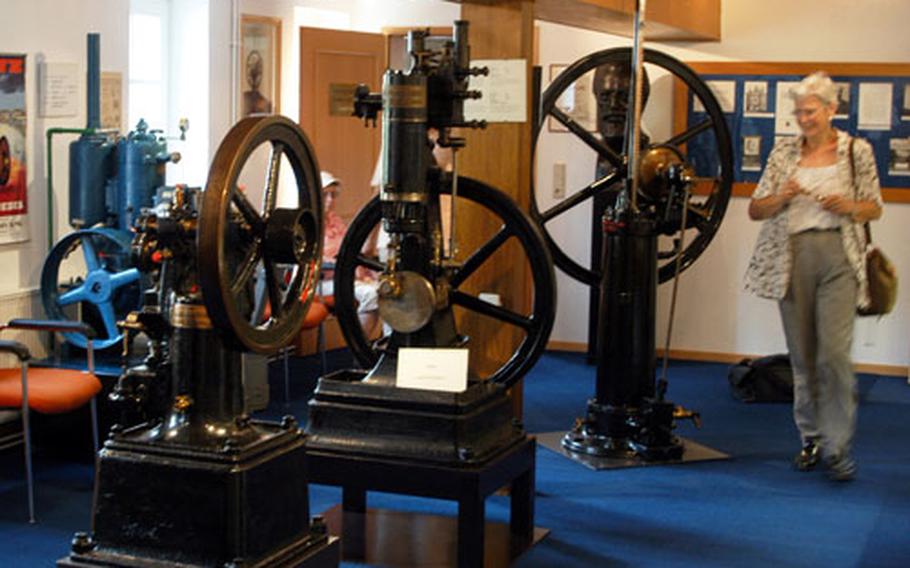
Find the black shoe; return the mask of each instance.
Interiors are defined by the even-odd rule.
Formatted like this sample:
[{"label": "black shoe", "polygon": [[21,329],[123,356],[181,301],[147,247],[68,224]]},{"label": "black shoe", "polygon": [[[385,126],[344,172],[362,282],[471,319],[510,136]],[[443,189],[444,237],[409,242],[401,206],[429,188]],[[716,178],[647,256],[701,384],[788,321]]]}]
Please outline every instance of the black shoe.
[{"label": "black shoe", "polygon": [[795,457],[793,462],[794,468],[800,471],[811,471],[820,462],[820,449],[816,443],[810,441],[805,444],[800,452]]},{"label": "black shoe", "polygon": [[856,463],[848,453],[842,453],[827,459],[828,476],[831,480],[838,481],[850,481],[855,478],[857,469]]}]

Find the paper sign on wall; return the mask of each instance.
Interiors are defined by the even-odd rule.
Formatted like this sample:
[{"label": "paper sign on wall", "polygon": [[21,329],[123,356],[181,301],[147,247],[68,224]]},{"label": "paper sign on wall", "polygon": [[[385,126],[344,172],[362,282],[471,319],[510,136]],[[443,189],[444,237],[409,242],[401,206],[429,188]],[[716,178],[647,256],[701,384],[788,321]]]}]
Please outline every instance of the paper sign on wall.
[{"label": "paper sign on wall", "polygon": [[451,348],[401,348],[398,352],[398,364],[396,380],[397,387],[449,392],[463,392],[467,387],[468,359],[468,350]]},{"label": "paper sign on wall", "polygon": [[470,80],[470,90],[479,90],[482,94],[481,99],[467,99],[464,104],[464,112],[466,120],[485,120],[489,122],[525,122],[527,118],[527,63],[525,59],[487,59],[471,61],[471,67],[486,67],[490,70],[488,76],[472,76]]},{"label": "paper sign on wall", "polygon": [[38,111],[40,117],[59,117],[74,116],[78,114],[79,99],[78,95],[79,87],[79,66],[75,63],[62,63],[44,62],[39,65],[39,92]]}]

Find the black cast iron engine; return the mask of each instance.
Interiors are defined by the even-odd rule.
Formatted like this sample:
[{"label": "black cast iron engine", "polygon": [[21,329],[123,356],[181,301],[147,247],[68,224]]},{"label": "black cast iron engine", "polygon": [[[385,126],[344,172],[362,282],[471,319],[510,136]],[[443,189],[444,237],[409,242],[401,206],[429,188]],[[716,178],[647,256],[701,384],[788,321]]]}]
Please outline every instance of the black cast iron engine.
[{"label": "black cast iron engine", "polygon": [[[655,318],[657,284],[670,280],[693,264],[717,233],[732,191],[733,165],[730,136],[721,108],[708,86],[687,66],[664,53],[643,49],[644,69],[650,68],[653,76],[669,73],[674,82],[704,108],[692,126],[674,127],[664,140],[655,141],[644,134],[632,108],[633,49],[619,48],[596,52],[575,62],[559,75],[543,93],[535,145],[539,148],[544,125],[552,119],[568,130],[581,145],[574,159],[584,162],[583,152],[592,153],[598,163],[594,180],[555,204],[536,190],[532,200],[532,215],[540,223],[557,266],[571,277],[594,288],[594,352],[597,365],[596,395],[589,400],[587,413],[562,440],[568,451],[595,457],[654,460],[673,460],[681,458],[684,444],[673,434],[674,415],[692,417],[665,399],[666,382],[656,380]],[[590,200],[594,206],[594,252],[589,267],[577,261],[555,237],[557,226],[572,216],[572,211]],[[563,95],[592,74],[598,112],[595,127],[599,137],[559,104]],[[712,149],[712,160],[701,163],[687,151],[687,143],[697,139],[701,145]],[[633,147],[639,159],[631,160]],[[645,93],[640,108],[648,101]]]},{"label": "black cast iron engine", "polygon": [[[141,396],[141,386],[163,381],[168,387],[153,398],[163,407],[156,413],[154,404],[145,404],[149,420],[135,427],[113,429],[99,456],[92,534],[77,534],[71,555],[58,563],[63,566],[122,566],[151,565],[338,566],[338,549],[321,523],[310,523],[303,433],[291,416],[278,423],[252,420],[244,413],[241,376],[241,352],[249,349],[266,354],[286,345],[297,332],[314,293],[322,247],[322,209],[318,166],[307,138],[296,125],[284,117],[254,117],[241,120],[225,137],[213,161],[205,191],[179,187],[155,209],[141,214],[132,248],[136,263],[155,280],[143,309],[128,318],[126,328],[148,333],[152,350],[143,367],[124,374],[117,389],[122,398]],[[241,175],[254,150],[264,145],[269,151],[264,189],[257,196],[242,189]],[[288,162],[294,176],[292,206],[278,207],[280,166]]]},{"label": "black cast iron engine", "polygon": [[[513,422],[505,390],[519,381],[541,356],[555,315],[555,287],[552,263],[537,226],[505,194],[478,181],[457,175],[457,160],[452,172],[444,171],[434,162],[428,130],[438,131],[437,144],[456,150],[465,144],[450,129],[484,126],[464,119],[464,100],[480,96],[467,88],[469,77],[486,71],[470,68],[467,21],[455,23],[452,40],[439,50],[426,49],[427,32],[419,30],[408,33],[409,69],[385,72],[382,93],[371,93],[365,86],[357,89],[354,114],[372,121],[383,112],[382,183],[380,193],[359,212],[348,229],[337,258],[334,284],[336,311],[347,343],[366,372],[345,372],[322,378],[311,405],[309,425],[311,449],[456,464],[481,462],[526,436]],[[399,349],[410,347],[457,348],[471,345],[456,325],[458,309],[479,315],[486,325],[515,328],[520,338],[514,351],[485,376],[469,375],[469,388],[461,393],[436,392],[395,387]],[[504,298],[500,305],[484,300],[470,288],[472,275],[495,262],[518,267],[508,277],[530,279],[530,303],[524,298]],[[354,290],[356,275],[359,269],[369,269],[378,276],[379,312],[390,331],[375,343],[366,336],[357,317]],[[448,200],[453,211],[489,218],[492,230],[475,249],[460,257],[452,233],[458,230],[457,219],[442,214],[443,201]],[[389,235],[385,255],[367,254],[365,244],[380,229]]]}]

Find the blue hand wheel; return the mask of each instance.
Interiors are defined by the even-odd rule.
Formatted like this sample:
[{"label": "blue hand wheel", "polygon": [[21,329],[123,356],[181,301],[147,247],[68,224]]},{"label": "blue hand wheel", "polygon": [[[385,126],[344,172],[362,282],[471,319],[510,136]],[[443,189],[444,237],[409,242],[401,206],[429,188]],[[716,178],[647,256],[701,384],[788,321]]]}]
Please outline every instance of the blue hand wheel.
[{"label": "blue hand wheel", "polygon": [[[45,261],[41,276],[41,298],[48,318],[85,322],[99,333],[93,344],[96,349],[104,349],[121,341],[122,335],[116,324],[129,313],[140,307],[142,289],[139,270],[130,262],[131,234],[123,231],[107,228],[97,228],[77,231],[66,236],[55,245]],[[67,342],[81,348],[86,348],[86,339],[81,334],[63,333]]]}]

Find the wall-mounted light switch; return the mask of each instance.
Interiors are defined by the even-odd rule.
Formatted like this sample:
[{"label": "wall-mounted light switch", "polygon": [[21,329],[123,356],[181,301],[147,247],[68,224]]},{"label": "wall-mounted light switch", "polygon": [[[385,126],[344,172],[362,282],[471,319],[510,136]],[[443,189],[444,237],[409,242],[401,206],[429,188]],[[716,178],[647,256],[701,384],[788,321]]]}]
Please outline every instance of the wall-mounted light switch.
[{"label": "wall-mounted light switch", "polygon": [[561,199],[565,198],[566,186],[566,164],[563,162],[555,162],[553,168],[553,198],[557,199]]}]

